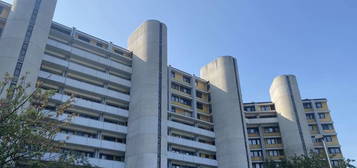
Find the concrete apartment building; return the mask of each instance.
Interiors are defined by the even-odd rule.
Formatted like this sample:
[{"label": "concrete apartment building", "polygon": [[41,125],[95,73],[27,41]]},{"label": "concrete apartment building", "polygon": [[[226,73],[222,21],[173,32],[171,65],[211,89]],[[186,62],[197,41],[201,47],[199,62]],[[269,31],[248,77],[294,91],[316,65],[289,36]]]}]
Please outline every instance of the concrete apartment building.
[{"label": "concrete apartment building", "polygon": [[265,159],[278,160],[295,155],[306,154],[311,150],[324,151],[321,140],[314,137],[318,135],[323,135],[328,148],[332,164],[337,164],[343,158],[326,99],[301,99],[296,78],[292,75],[282,75],[275,78],[270,88],[271,102],[263,102],[243,103],[236,59],[230,56],[222,56],[200,69],[200,76],[192,75],[167,65],[167,29],[164,23],[153,20],[146,21],[129,37],[127,49],[67,26],[52,21],[57,0],[15,0],[13,5],[0,1],[0,73],[8,72],[15,77],[13,84],[17,83],[16,79],[28,72],[28,80],[32,82],[41,81],[43,89],[54,89],[58,92],[51,98],[51,106],[46,110],[55,110],[55,106],[65,101],[73,94],[76,99],[72,107],[66,111],[66,115],[75,113],[79,116],[74,118],[71,124],[63,128],[56,139],[66,141],[66,146],[63,150],[73,151],[88,157],[89,162],[105,168],[261,168]]}]

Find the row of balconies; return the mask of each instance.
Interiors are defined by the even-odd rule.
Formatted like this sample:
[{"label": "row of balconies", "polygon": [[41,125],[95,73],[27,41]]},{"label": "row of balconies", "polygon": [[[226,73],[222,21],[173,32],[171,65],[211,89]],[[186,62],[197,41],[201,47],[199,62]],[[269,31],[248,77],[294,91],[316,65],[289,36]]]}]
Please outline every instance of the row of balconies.
[{"label": "row of balconies", "polygon": [[202,143],[197,141],[181,138],[172,136],[168,136],[167,139],[168,142],[172,144],[181,145],[187,147],[198,149],[206,150],[207,151],[216,152],[216,147],[214,145],[210,145],[205,143]]},{"label": "row of balconies", "polygon": [[[112,132],[117,133],[123,134],[127,134],[127,127],[125,126],[120,125],[106,122],[97,120],[90,119],[76,116],[71,118],[70,123],[73,125],[95,129],[103,130]],[[60,121],[62,121],[69,117],[68,114],[63,114],[57,118],[54,118]]]},{"label": "row of balconies", "polygon": [[198,90],[204,93],[208,93],[209,85],[205,82],[195,79],[190,75],[184,75],[180,73],[175,71],[171,71],[171,79],[185,86],[190,87],[192,86],[192,82],[194,79],[196,90]]},{"label": "row of balconies", "polygon": [[[128,110],[126,110],[108,105],[91,101],[86,100],[78,98],[75,98],[75,100],[72,105],[75,106],[77,106],[81,108],[92,110],[105,113],[111,115],[127,118],[128,118]],[[69,96],[58,93],[51,97],[51,99],[60,102],[64,102],[71,98]]]},{"label": "row of balconies", "polygon": [[[281,133],[279,132],[275,132],[271,133],[263,133],[262,136],[266,137],[280,137],[281,135]],[[258,133],[248,133],[248,136],[251,137],[260,137],[261,135]]]},{"label": "row of balconies", "polygon": [[[278,149],[283,148],[283,144],[269,144],[265,143],[264,146],[266,149],[273,149],[280,148]],[[249,148],[252,149],[262,149],[262,145],[249,145]]]},{"label": "row of balconies", "polygon": [[80,49],[76,48],[60,42],[50,39],[48,39],[47,45],[50,46],[48,49],[54,48],[65,54],[71,55],[73,57],[77,57],[89,63],[93,62],[97,65],[104,67],[108,67],[121,71],[126,72],[131,74],[133,69],[129,66],[113,61],[109,59],[90,52]]},{"label": "row of balconies", "polygon": [[44,61],[54,64],[58,66],[63,69],[63,70],[68,68],[70,70],[80,74],[84,74],[91,77],[95,79],[100,79],[104,81],[110,82],[116,84],[118,84],[122,86],[129,87],[131,86],[131,82],[130,81],[113,75],[100,71],[90,68],[80,65],[76,63],[63,60],[49,55],[45,55],[43,58]]},{"label": "row of balconies", "polygon": [[41,78],[44,80],[48,80],[52,82],[54,82],[60,85],[63,85],[78,89],[79,90],[102,96],[103,97],[109,97],[116,100],[129,102],[130,96],[126,94],[105,88],[97,86],[83,82],[69,78],[68,78],[43,71],[40,71],[39,76]]},{"label": "row of balconies", "polygon": [[[196,91],[196,97],[195,97],[197,101],[208,104],[209,100],[209,93],[199,92],[201,91]],[[187,92],[177,89],[179,88],[171,88],[171,92],[185,97],[193,99],[192,98],[192,90],[191,88],[187,88],[191,91],[188,93]],[[176,85],[178,84],[172,83],[171,85],[175,84]]]},{"label": "row of balconies", "polygon": [[77,135],[73,135],[62,133],[58,133],[55,138],[55,140],[59,141],[63,141],[70,144],[85,146],[102,149],[115,151],[124,152],[126,151],[126,145],[124,144],[100,139],[87,137]]},{"label": "row of balconies", "polygon": [[58,38],[64,41],[65,42],[69,42],[73,41],[77,44],[80,44],[93,51],[94,52],[98,52],[102,54],[107,54],[112,55],[112,56],[122,60],[130,61],[132,57],[131,53],[127,50],[123,48],[118,46],[95,37],[79,31],[75,29],[71,28],[68,27],[55,22],[53,22],[51,27],[50,36],[52,38]]},{"label": "row of balconies", "polygon": [[[111,160],[106,159],[108,158],[101,157],[103,158],[97,157],[91,157],[87,155],[85,155],[86,158],[89,163],[96,166],[100,167],[111,168],[124,168],[125,164],[125,163],[121,161]],[[58,159],[60,155],[57,153],[46,153],[42,158],[43,160],[52,161],[56,161]]]},{"label": "row of balconies", "polygon": [[189,116],[182,115],[174,112],[170,112],[169,110],[168,115],[168,120],[174,121],[180,123],[190,126],[196,127],[210,131],[214,131],[213,124],[212,122],[207,122],[209,121],[202,120],[202,118],[196,118]]},{"label": "row of balconies", "polygon": [[218,164],[217,160],[205,158],[198,156],[191,155],[187,154],[177,153],[179,152],[168,151],[167,153],[167,157],[169,160],[173,160],[185,162],[191,163],[204,165],[211,166],[218,166]]}]

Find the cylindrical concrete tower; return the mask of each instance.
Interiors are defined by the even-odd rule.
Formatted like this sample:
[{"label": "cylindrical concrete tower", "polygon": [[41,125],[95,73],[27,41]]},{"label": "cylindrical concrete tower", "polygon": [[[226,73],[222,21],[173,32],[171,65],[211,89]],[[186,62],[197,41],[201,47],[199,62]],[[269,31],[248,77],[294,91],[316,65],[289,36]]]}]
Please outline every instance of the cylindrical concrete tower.
[{"label": "cylindrical concrete tower", "polygon": [[0,71],[1,79],[6,72],[7,72],[14,77],[13,84],[17,84],[17,79],[28,72],[27,79],[34,86],[37,79],[38,73],[45,47],[48,37],[53,15],[55,10],[56,0],[15,0],[5,26],[0,42]]},{"label": "cylindrical concrete tower", "polygon": [[246,126],[243,114],[243,106],[241,96],[240,86],[236,61],[232,56],[224,56],[218,58],[214,61],[201,68],[200,73],[201,78],[209,81],[210,85],[210,91],[215,133],[216,135],[217,159],[219,168],[250,168],[250,160],[247,142]]},{"label": "cylindrical concrete tower", "polygon": [[313,149],[313,145],[307,122],[296,79],[296,77],[292,75],[282,75],[275,78],[270,89],[270,93],[271,99],[274,104],[276,109],[282,137],[282,140],[288,143],[284,143],[284,149],[286,156],[292,156],[296,155],[307,154]]},{"label": "cylindrical concrete tower", "polygon": [[153,20],[149,20],[143,24],[130,36],[128,44],[128,49],[133,51],[133,68],[131,94],[129,112],[127,141],[126,164],[126,168],[155,168],[166,167],[167,163],[166,155],[167,145],[166,137],[167,135],[167,128],[166,124],[167,114],[167,33],[166,26],[161,22]]}]

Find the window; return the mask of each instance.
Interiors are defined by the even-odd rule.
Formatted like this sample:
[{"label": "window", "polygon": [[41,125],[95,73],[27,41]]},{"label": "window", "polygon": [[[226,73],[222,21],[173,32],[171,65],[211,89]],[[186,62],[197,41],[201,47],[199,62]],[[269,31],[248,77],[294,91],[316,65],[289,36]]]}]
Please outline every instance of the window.
[{"label": "window", "polygon": [[259,132],[258,128],[248,128],[247,130],[248,134],[258,134]]},{"label": "window", "polygon": [[277,127],[265,127],[264,130],[265,133],[274,133],[279,132],[279,128]]},{"label": "window", "polygon": [[307,121],[308,120],[315,120],[315,118],[314,114],[306,114]]},{"label": "window", "polygon": [[268,150],[267,152],[268,156],[282,156],[283,155],[283,151],[281,150]]},{"label": "window", "polygon": [[176,163],[172,164],[172,168],[198,168],[196,167],[190,166],[175,164]]},{"label": "window", "polygon": [[2,13],[4,8],[1,6],[0,7],[0,16]]},{"label": "window", "polygon": [[318,129],[317,125],[309,125],[310,132],[311,131],[318,131]]},{"label": "window", "polygon": [[328,153],[331,154],[340,154],[341,153],[340,148],[334,147],[330,148],[328,148]]},{"label": "window", "polygon": [[61,149],[62,153],[68,153],[77,155],[87,157],[93,158],[94,156],[94,152],[83,151],[79,150],[67,149],[63,148]]},{"label": "window", "polygon": [[319,118],[321,119],[325,119],[326,118],[326,114],[324,113],[319,113]]},{"label": "window", "polygon": [[121,51],[117,49],[113,49],[114,53],[122,55],[123,55],[125,54]]},{"label": "window", "polygon": [[204,110],[203,109],[203,104],[198,102],[196,104],[198,109]]},{"label": "window", "polygon": [[256,150],[258,151],[251,151],[251,157],[261,157],[262,155],[262,151],[260,150]]},{"label": "window", "polygon": [[180,90],[180,86],[174,83],[172,83],[171,86],[172,89]]},{"label": "window", "polygon": [[250,112],[255,111],[255,106],[245,106],[244,109],[244,111]]},{"label": "window", "polygon": [[306,109],[311,109],[312,108],[312,104],[310,103],[303,103],[303,107]]},{"label": "window", "polygon": [[114,137],[110,136],[103,135],[103,138],[101,139],[114,142],[122,143],[126,143],[125,139],[121,138]]},{"label": "window", "polygon": [[176,112],[176,107],[172,106],[171,109],[172,112]]},{"label": "window", "polygon": [[266,141],[267,144],[282,144],[282,142],[280,138],[267,138]]},{"label": "window", "polygon": [[334,129],[332,124],[321,124],[323,130],[333,130]]},{"label": "window", "polygon": [[71,33],[71,31],[69,30],[64,29],[56,26],[54,25],[51,26],[52,29],[65,34],[70,35]]},{"label": "window", "polygon": [[263,111],[270,111],[270,106],[268,105],[262,105],[264,106],[260,106],[260,110]]},{"label": "window", "polygon": [[273,104],[274,105],[270,105],[271,110],[275,110],[275,105]]},{"label": "window", "polygon": [[192,101],[184,98],[183,98],[173,95],[171,97],[172,102],[173,101],[178,102],[182,104],[184,104],[190,106],[192,105],[191,102]]},{"label": "window", "polygon": [[180,87],[180,91],[188,94],[191,94],[191,89],[184,87]]},{"label": "window", "polygon": [[260,145],[261,143],[260,139],[249,139],[249,144],[252,145]]},{"label": "window", "polygon": [[103,48],[104,45],[102,43],[98,43],[97,41],[96,46]]},{"label": "window", "polygon": [[186,76],[183,76],[183,81],[187,83],[191,83],[191,78]]},{"label": "window", "polygon": [[202,92],[196,91],[196,95],[198,98],[202,98]]},{"label": "window", "polygon": [[171,84],[171,88],[172,88],[179,91],[189,94],[191,94],[191,89],[189,88],[184,87],[174,83]]},{"label": "window", "polygon": [[184,150],[182,149],[172,148],[171,151],[177,153],[188,155],[196,155],[196,153],[192,151]]},{"label": "window", "polygon": [[316,102],[315,104],[316,108],[319,108],[317,109],[322,108],[322,102]]},{"label": "window", "polygon": [[81,40],[89,43],[90,41],[90,39],[86,37],[79,35],[78,34],[78,39],[80,39]]},{"label": "window", "polygon": [[327,142],[332,142],[333,141],[332,136],[324,136],[324,141]]},{"label": "window", "polygon": [[175,78],[175,72],[171,71],[171,77],[174,78]]},{"label": "window", "polygon": [[86,132],[73,130],[62,128],[60,132],[66,134],[75,135],[91,138],[97,138],[97,134],[89,133]]},{"label": "window", "polygon": [[253,168],[263,168],[263,163],[253,163],[252,166],[253,164]]},{"label": "window", "polygon": [[124,157],[123,156],[119,156],[108,154],[106,154],[100,153],[100,156],[98,156],[102,159],[108,160],[123,161],[124,161]]},{"label": "window", "polygon": [[340,160],[331,160],[332,167],[333,166],[340,166],[341,162]]}]

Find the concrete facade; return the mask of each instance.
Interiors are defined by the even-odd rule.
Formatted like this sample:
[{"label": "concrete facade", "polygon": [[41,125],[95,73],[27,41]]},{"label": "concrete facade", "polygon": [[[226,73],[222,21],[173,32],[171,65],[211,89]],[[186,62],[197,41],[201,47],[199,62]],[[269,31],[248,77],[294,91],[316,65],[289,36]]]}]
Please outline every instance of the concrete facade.
[{"label": "concrete facade", "polygon": [[305,154],[311,149],[322,152],[322,142],[315,138],[323,134],[333,164],[338,164],[343,157],[326,99],[301,99],[296,79],[293,75],[283,75],[274,79],[270,90],[271,102],[261,102],[243,103],[236,58],[229,56],[220,57],[201,68],[199,77],[175,68],[167,64],[167,29],[164,23],[154,20],[145,21],[129,38],[127,49],[73,28],[52,21],[56,0],[16,0],[13,5],[0,1],[0,69],[0,73],[8,72],[14,76],[20,76],[27,72],[30,73],[27,81],[33,84],[41,81],[40,89],[51,89],[56,91],[45,110],[53,112],[57,106],[74,96],[75,101],[71,107],[64,112],[64,116],[75,114],[77,117],[68,125],[61,128],[56,140],[62,140],[66,142],[63,150],[76,152],[88,158],[89,163],[105,168],[261,168],[265,159],[280,161],[296,154]]},{"label": "concrete facade", "polygon": [[200,77],[210,82],[210,86],[211,100],[215,132],[216,133],[217,153],[218,166],[221,168],[245,168],[250,167],[249,159],[249,155],[247,143],[247,136],[245,130],[245,122],[243,112],[243,105],[242,101],[239,81],[237,71],[237,65],[234,58],[229,56],[222,56],[200,69]]},{"label": "concrete facade", "polygon": [[0,60],[1,64],[0,68],[0,72],[7,72],[15,78],[13,82],[16,83],[18,78],[28,73],[27,78],[31,81],[36,81],[39,71],[38,67],[40,66],[44,51],[44,49],[48,36],[56,4],[56,0],[16,0],[7,19],[0,41]]},{"label": "concrete facade", "polygon": [[304,154],[306,155],[313,149],[313,145],[306,118],[299,90],[295,76],[291,75],[283,75],[275,78],[270,89],[271,100],[275,105],[277,116],[282,134],[282,140],[285,142],[289,142],[284,146],[284,150],[287,156],[292,156]]},{"label": "concrete facade", "polygon": [[126,163],[126,167],[131,168],[141,167],[156,168],[162,167],[161,162],[166,166],[165,152],[163,152],[162,147],[166,150],[165,145],[161,146],[162,142],[166,142],[166,131],[162,131],[165,126],[165,122],[160,122],[167,118],[163,115],[167,110],[167,39],[166,26],[158,21],[153,20],[149,20],[142,25],[130,36],[128,44],[128,49],[133,52],[133,67],[130,106],[128,125]]}]

